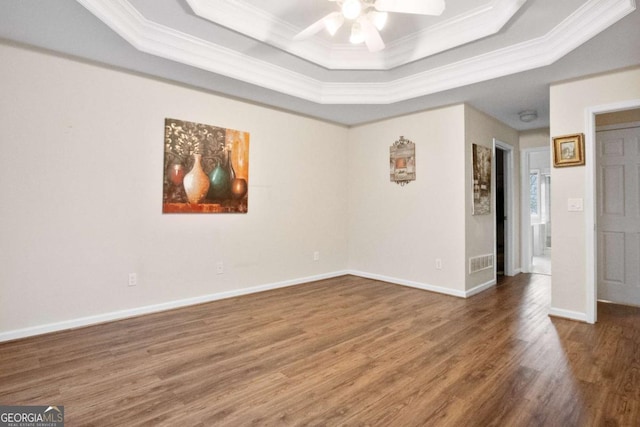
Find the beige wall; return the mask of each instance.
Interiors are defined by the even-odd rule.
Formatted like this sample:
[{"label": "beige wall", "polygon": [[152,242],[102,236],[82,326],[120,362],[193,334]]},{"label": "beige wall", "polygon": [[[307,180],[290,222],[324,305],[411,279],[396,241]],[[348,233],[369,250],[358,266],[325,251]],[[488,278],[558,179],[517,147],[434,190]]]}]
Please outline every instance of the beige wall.
[{"label": "beige wall", "polygon": [[613,125],[618,124],[634,122],[640,122],[640,109],[632,109],[628,110],[620,111],[609,113],[599,114],[596,118],[596,126],[602,126]]},{"label": "beige wall", "polygon": [[[467,105],[457,105],[352,128],[349,135],[349,204],[350,208],[349,237],[349,267],[357,272],[387,280],[464,296],[475,288],[493,283],[495,274],[491,269],[468,275],[468,257],[493,253],[495,242],[495,212],[481,216],[472,216],[472,190],[471,181],[472,143],[493,147],[493,137],[514,147],[515,210],[516,228],[514,241],[515,269],[520,268],[519,239],[519,175],[518,132]],[[389,147],[401,134],[416,143],[417,180],[403,187],[389,181],[388,170],[382,166],[388,163]],[[442,269],[436,269],[436,259],[442,259]]]},{"label": "beige wall", "polygon": [[[226,295],[243,289],[342,272],[347,267],[347,202],[348,168],[346,128],[215,96],[180,86],[10,46],[0,45],[4,66],[0,67],[2,147],[0,174],[3,189],[0,210],[0,284],[0,336],[6,332],[67,322],[75,319],[98,316],[207,295]],[[175,118],[248,131],[251,135],[249,213],[221,215],[165,215],[161,214],[164,118]],[[127,287],[128,272],[138,273],[138,287]],[[215,275],[215,263],[224,261],[225,274]],[[313,251],[320,251],[320,261],[313,262]]]},{"label": "beige wall", "polygon": [[[552,313],[582,318],[586,312],[586,271],[586,233],[585,212],[567,212],[567,198],[589,198],[585,191],[586,185],[585,167],[570,167],[566,168],[552,168],[552,221],[554,225],[552,260],[553,277],[552,292]],[[627,101],[640,99],[640,67],[574,81],[551,85],[550,122],[550,134],[554,136],[588,132],[586,128],[586,109]],[[587,157],[587,163],[594,160]]]},{"label": "beige wall", "polygon": [[[460,294],[465,288],[464,233],[465,188],[464,157],[465,150],[464,131],[464,105],[457,105],[352,128],[349,135],[349,267],[354,270],[397,282],[410,283],[417,286],[437,288],[441,291]],[[402,135],[416,144],[416,180],[402,187],[390,181],[389,170],[389,148]],[[436,269],[435,258],[442,259],[442,270]]]},{"label": "beige wall", "polygon": [[[0,305],[0,341],[95,322],[351,272],[460,296],[491,278],[467,276],[467,255],[493,252],[493,216],[471,217],[471,142],[491,146],[493,136],[517,148],[517,133],[467,105],[454,105],[350,129],[213,95],[186,87],[31,50],[0,44],[0,55],[11,67],[0,67],[0,81],[4,102],[0,103],[0,124],[3,128],[0,179],[4,187],[0,214],[1,292]],[[209,215],[162,215],[163,120],[170,117],[251,132],[249,214]],[[389,148],[401,135],[416,142],[417,180],[403,187],[389,181]],[[138,273],[138,286],[127,287],[128,273]],[[225,274],[215,275],[215,264],[224,261]],[[320,251],[320,261],[313,261],[313,251]],[[436,259],[442,260],[442,269],[436,268]]]},{"label": "beige wall", "polygon": [[549,128],[541,128],[537,129],[521,131],[519,135],[519,144],[520,150],[531,148],[546,147],[550,147],[550,137]]},{"label": "beige wall", "polygon": [[[466,259],[481,255],[494,253],[495,241],[495,209],[492,208],[490,215],[472,215],[472,143],[492,148],[494,138],[513,147],[513,158],[514,168],[513,172],[514,184],[514,211],[513,218],[515,222],[514,245],[514,269],[520,269],[520,263],[519,237],[520,231],[520,204],[519,191],[520,185],[518,132],[493,118],[467,105],[465,109],[465,206],[465,215],[466,243],[465,247]],[[466,267],[466,289],[472,289],[493,280],[494,276],[493,270],[486,270],[470,274]],[[495,206],[495,181],[492,185],[492,206]]]}]

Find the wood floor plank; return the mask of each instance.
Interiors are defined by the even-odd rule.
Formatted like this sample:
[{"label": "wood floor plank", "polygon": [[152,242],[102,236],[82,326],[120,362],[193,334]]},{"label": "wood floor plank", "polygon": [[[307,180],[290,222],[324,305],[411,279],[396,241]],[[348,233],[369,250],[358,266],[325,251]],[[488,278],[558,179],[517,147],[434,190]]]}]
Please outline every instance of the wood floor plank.
[{"label": "wood floor plank", "polygon": [[467,300],[352,276],[341,277],[78,329],[0,344],[0,404],[31,405],[64,404],[67,426],[176,425],[205,426],[283,425],[410,426],[635,426],[640,425],[640,309],[599,303],[599,321],[595,326],[549,316],[550,277],[523,274],[500,280],[499,285]]}]

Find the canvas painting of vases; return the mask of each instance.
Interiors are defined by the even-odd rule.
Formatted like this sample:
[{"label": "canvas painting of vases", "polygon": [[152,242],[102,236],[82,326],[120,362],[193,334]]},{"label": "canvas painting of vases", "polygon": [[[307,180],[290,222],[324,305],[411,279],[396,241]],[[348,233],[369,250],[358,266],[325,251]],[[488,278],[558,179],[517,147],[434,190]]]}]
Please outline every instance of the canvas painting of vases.
[{"label": "canvas painting of vases", "polygon": [[163,199],[163,213],[248,213],[249,168],[249,133],[241,131],[181,120],[166,118],[165,125]]}]

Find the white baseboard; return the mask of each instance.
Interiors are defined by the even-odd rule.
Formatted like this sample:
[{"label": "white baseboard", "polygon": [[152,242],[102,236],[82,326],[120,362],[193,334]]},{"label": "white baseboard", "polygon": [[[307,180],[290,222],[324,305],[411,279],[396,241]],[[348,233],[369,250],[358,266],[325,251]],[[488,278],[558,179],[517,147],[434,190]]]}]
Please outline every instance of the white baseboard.
[{"label": "white baseboard", "polygon": [[551,307],[549,310],[549,315],[552,316],[564,318],[578,321],[587,322],[587,317],[586,313],[577,312],[573,311],[567,310]]},{"label": "white baseboard", "polygon": [[0,332],[0,342],[9,341],[47,333],[71,329],[148,314],[234,297],[291,286],[347,275],[349,271],[338,271],[329,273],[284,281],[235,290],[206,295],[135,308],[106,313],[98,315],[85,317],[4,332]]},{"label": "white baseboard", "polygon": [[496,285],[496,281],[497,280],[493,279],[483,284],[478,285],[466,291],[465,290],[464,297],[466,298],[470,297],[486,290]]},{"label": "white baseboard", "polygon": [[[83,327],[158,312],[209,302],[229,298],[307,283],[347,275],[352,275],[438,293],[463,298],[467,298],[477,294],[495,285],[495,279],[465,291],[438,286],[376,274],[353,270],[344,270],[324,274],[306,277],[240,289],[162,303],[74,319],[10,331],[0,333],[0,342],[9,341],[47,333]],[[561,314],[556,316],[572,318]]]},{"label": "white baseboard", "polygon": [[465,291],[448,288],[402,279],[371,273],[353,270],[349,270],[347,273],[355,276],[377,280],[383,281],[395,284],[443,294],[453,296],[464,298],[467,298],[477,294],[495,285],[496,281],[492,280]]},{"label": "white baseboard", "polygon": [[355,276],[377,280],[378,280],[395,284],[443,294],[464,298],[468,296],[466,291],[453,289],[412,281],[376,274],[353,270],[349,270],[347,273]]}]

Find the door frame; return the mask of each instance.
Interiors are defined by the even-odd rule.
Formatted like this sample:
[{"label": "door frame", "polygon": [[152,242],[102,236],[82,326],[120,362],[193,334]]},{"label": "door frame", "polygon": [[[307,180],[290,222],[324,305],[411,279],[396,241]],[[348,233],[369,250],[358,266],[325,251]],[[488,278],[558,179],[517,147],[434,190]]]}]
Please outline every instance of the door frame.
[{"label": "door frame", "polygon": [[584,206],[585,210],[586,254],[586,319],[588,323],[595,323],[597,319],[597,237],[596,233],[597,225],[596,221],[597,215],[596,173],[597,169],[595,164],[596,158],[596,115],[600,114],[640,108],[640,99],[636,99],[597,106],[593,106],[585,108],[585,156],[586,160],[585,169],[585,193]]},{"label": "door frame", "polygon": [[521,270],[525,273],[530,273],[532,269],[531,261],[532,257],[531,250],[531,219],[529,202],[530,196],[529,176],[530,166],[529,154],[536,152],[548,152],[551,157],[551,147],[549,145],[542,147],[534,147],[521,149],[520,173],[521,177],[521,250]]},{"label": "door frame", "polygon": [[[514,241],[515,233],[514,208],[514,147],[493,137],[494,160],[496,158],[495,154],[495,150],[500,149],[504,151],[505,166],[504,171],[505,189],[504,193],[505,199],[505,213],[507,218],[504,228],[505,235],[504,272],[504,276],[513,276],[517,273],[514,266],[515,256],[515,250]],[[497,228],[495,219],[493,223],[494,253],[494,280],[497,280]],[[493,202],[494,212],[497,212],[496,207],[497,196],[494,195]],[[494,165],[493,171],[494,183],[496,175],[496,168]]]}]

